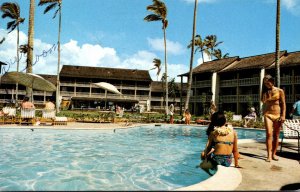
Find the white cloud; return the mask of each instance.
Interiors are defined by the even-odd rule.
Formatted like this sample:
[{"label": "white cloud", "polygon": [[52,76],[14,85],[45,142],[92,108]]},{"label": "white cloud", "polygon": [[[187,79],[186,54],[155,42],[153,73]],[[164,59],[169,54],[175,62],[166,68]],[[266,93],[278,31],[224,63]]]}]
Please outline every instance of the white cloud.
[{"label": "white cloud", "polygon": [[[183,54],[185,50],[183,46],[178,42],[174,42],[167,39],[166,44],[167,42],[167,53],[175,55],[178,55]],[[153,50],[157,51],[164,52],[164,41],[163,37],[162,39],[157,38],[153,39],[151,38],[147,38],[148,43]]]},{"label": "white cloud", "polygon": [[[281,7],[287,10],[293,14],[296,15],[298,15],[299,17],[300,13],[300,0],[282,0],[281,3]],[[269,3],[276,4],[276,0],[265,0],[265,2]]]},{"label": "white cloud", "polygon": [[[204,52],[203,54],[204,60],[204,62],[207,62],[212,60],[210,55],[209,55]],[[201,57],[197,59],[196,66],[197,66],[203,63],[202,55]]]},{"label": "white cloud", "polygon": [[[68,42],[61,45],[61,65],[68,65],[91,66],[121,68],[147,70],[153,68],[153,59],[158,57],[155,53],[144,50],[138,51],[134,54],[121,59],[114,48],[108,47],[103,47],[98,44],[88,44],[78,45],[77,41],[72,39]],[[42,74],[57,74],[57,46],[44,42],[39,39],[34,39],[34,56],[33,60],[35,64],[33,67],[33,73]],[[16,32],[9,33],[8,35],[6,30],[0,30],[0,37],[4,37],[6,38],[4,42],[0,47],[0,60],[9,64],[9,66],[6,66],[4,71],[8,70],[11,71],[16,71],[16,63],[14,62],[16,55]],[[185,72],[189,69],[186,65],[180,64],[168,64],[168,76],[171,78],[176,77],[179,73],[177,72]],[[27,44],[27,35],[20,31],[20,44]],[[20,62],[20,70],[25,69],[26,65],[26,59],[23,55]],[[149,72],[153,80],[157,80],[156,70],[151,70]],[[162,73],[166,70],[163,63],[159,79],[161,79]],[[173,43],[174,47],[179,46],[175,43]],[[181,79],[176,78],[176,82]],[[179,47],[174,50],[179,50]]]}]

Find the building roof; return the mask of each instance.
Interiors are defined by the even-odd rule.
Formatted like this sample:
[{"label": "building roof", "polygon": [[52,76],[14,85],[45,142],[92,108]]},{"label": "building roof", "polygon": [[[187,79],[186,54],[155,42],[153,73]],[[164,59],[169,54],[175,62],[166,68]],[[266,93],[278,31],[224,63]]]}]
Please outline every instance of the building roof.
[{"label": "building roof", "polygon": [[[265,54],[253,56],[242,58],[241,57],[239,61],[233,63],[227,67],[220,71],[221,72],[235,71],[239,70],[252,69],[257,69],[266,68],[272,65],[275,61],[275,53],[268,53],[266,54]],[[288,52],[284,51],[281,51],[279,57],[281,57]]]},{"label": "building roof", "polygon": [[[235,61],[239,59],[239,57],[231,57],[223,59],[222,59],[210,61],[209,62],[205,62],[201,64],[195,68],[193,70],[193,74],[201,73],[210,72],[210,73],[217,72],[223,69],[234,62]],[[189,73],[185,73],[177,76],[188,76]]]},{"label": "building roof", "polygon": [[39,75],[45,79],[49,81],[55,85],[57,85],[57,75],[53,75],[43,74],[37,74]]},{"label": "building roof", "polygon": [[[164,92],[164,86],[163,86],[161,81],[153,81],[151,84],[151,91],[154,92]],[[183,83],[183,91],[186,91],[187,87],[187,83]],[[178,83],[176,82],[177,85],[179,90],[181,89],[181,83]]]},{"label": "building roof", "polygon": [[[300,51],[296,52],[293,52],[287,53],[281,58],[280,59],[280,66],[284,67],[288,66],[292,66],[299,65],[300,61]],[[275,67],[275,63],[272,64],[272,65],[267,68],[273,68]]]},{"label": "building roof", "polygon": [[127,69],[115,68],[95,67],[79,66],[63,65],[62,70],[61,68],[60,76],[71,77],[79,77],[92,78],[113,79],[127,80],[138,81],[152,81],[148,70]]}]

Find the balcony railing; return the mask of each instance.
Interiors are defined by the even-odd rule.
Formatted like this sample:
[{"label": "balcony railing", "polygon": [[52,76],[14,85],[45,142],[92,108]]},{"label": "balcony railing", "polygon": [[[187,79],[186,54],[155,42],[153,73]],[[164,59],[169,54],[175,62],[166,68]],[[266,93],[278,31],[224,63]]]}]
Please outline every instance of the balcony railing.
[{"label": "balcony railing", "polygon": [[254,102],[258,102],[260,101],[259,96],[258,94],[253,94],[249,95],[240,95],[238,96],[239,100],[240,103],[251,102],[251,101]]},{"label": "balcony railing", "polygon": [[220,101],[218,102],[227,103],[236,103],[237,101],[237,95],[224,95],[222,96],[218,96],[220,97]]},{"label": "balcony railing", "polygon": [[220,87],[236,87],[237,85],[237,81],[238,83],[237,79],[232,79],[234,80],[221,80],[220,83]]},{"label": "balcony railing", "polygon": [[239,79],[239,86],[247,86],[258,85],[260,84],[259,77],[255,77],[253,78],[249,78]]},{"label": "balcony railing", "polygon": [[[203,100],[202,95],[198,95],[200,96],[191,96],[190,98],[190,102],[202,102]],[[210,102],[212,100],[212,96],[205,96],[205,102]]]},{"label": "balcony railing", "polygon": [[280,77],[280,81],[282,82],[279,82],[283,85],[288,85],[292,84],[292,76],[283,76],[285,77]]},{"label": "balcony railing", "polygon": [[211,87],[212,85],[212,81],[210,80],[204,80],[202,81],[197,81],[192,83],[192,88],[196,88]]},{"label": "balcony railing", "polygon": [[296,84],[300,84],[300,76],[295,76],[294,79],[294,83]]}]

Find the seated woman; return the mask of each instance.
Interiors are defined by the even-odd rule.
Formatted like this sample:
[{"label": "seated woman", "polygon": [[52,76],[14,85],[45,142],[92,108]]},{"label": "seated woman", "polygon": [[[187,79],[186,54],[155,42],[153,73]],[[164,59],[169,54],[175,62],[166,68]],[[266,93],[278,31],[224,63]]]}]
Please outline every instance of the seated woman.
[{"label": "seated woman", "polygon": [[188,109],[186,109],[184,113],[185,124],[187,125],[191,125],[190,124],[191,115]]},{"label": "seated woman", "polygon": [[35,108],[34,104],[33,103],[29,101],[29,97],[25,96],[21,104],[21,108],[26,109],[31,109]]},{"label": "seated woman", "polygon": [[253,107],[250,108],[250,113],[244,117],[244,125],[242,126],[247,127],[249,122],[252,120],[254,120],[255,121],[257,117],[255,110],[255,108]]},{"label": "seated woman", "polygon": [[226,126],[226,118],[223,112],[216,112],[212,117],[212,125],[214,125],[214,129],[210,130],[207,144],[202,158],[206,160],[203,161],[209,162],[213,167],[207,167],[202,162],[199,166],[208,172],[208,169],[216,167],[218,165],[229,167],[232,162],[232,155],[233,153],[235,167],[239,167],[238,162],[239,155],[237,143],[237,135],[231,126]]}]

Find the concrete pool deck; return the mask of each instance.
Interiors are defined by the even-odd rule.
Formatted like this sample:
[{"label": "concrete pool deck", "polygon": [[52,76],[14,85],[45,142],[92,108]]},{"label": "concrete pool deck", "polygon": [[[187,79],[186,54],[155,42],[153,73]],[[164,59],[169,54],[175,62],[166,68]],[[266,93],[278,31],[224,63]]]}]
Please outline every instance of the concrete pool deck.
[{"label": "concrete pool deck", "polygon": [[[279,161],[266,162],[266,148],[264,142],[260,142],[246,139],[248,140],[239,140],[239,151],[241,155],[239,163],[242,168],[238,169],[233,167],[227,168],[220,166],[218,172],[212,177],[200,183],[190,186],[178,189],[179,190],[193,191],[218,190],[236,190],[240,191],[259,190],[259,191],[266,190],[279,190],[284,186],[291,184],[294,184],[292,190],[300,189],[300,156],[297,151],[297,142],[289,140],[284,140],[285,145],[284,146],[282,152],[278,152]],[[139,124],[135,123],[130,126],[125,126],[125,123],[114,124],[110,123],[82,123],[68,122],[68,125],[42,126],[21,126],[13,124],[0,125],[0,128],[29,128],[38,129],[42,128],[59,129],[110,129],[127,128],[144,124]]]}]

